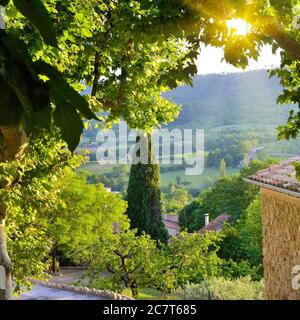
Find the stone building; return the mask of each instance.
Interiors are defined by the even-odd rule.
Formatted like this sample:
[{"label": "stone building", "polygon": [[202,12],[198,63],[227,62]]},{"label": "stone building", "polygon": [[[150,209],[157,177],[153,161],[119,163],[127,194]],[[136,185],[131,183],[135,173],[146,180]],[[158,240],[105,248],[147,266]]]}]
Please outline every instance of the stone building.
[{"label": "stone building", "polygon": [[262,170],[248,178],[247,181],[261,187],[263,211],[263,235],[265,294],[265,299],[296,300],[300,299],[300,183],[296,178],[296,172],[293,163],[300,162],[300,157],[294,157],[274,165],[267,169]]}]

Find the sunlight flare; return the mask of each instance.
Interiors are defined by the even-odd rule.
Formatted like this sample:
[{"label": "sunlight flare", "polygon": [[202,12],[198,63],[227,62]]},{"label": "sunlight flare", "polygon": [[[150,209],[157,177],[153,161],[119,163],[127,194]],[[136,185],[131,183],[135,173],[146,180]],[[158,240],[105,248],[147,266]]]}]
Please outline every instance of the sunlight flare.
[{"label": "sunlight flare", "polygon": [[233,33],[237,35],[246,36],[251,30],[251,25],[245,21],[239,18],[235,19],[227,20],[226,23],[228,30],[231,33]]}]

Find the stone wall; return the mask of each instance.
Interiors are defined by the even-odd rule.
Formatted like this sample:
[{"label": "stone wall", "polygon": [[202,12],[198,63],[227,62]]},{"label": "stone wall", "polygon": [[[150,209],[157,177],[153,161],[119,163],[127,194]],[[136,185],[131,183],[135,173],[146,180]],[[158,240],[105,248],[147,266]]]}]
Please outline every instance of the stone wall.
[{"label": "stone wall", "polygon": [[47,287],[55,289],[68,291],[80,294],[84,294],[94,296],[98,296],[108,300],[134,300],[133,298],[116,293],[112,292],[108,290],[103,290],[91,289],[86,287],[70,285],[66,284],[60,284],[52,282],[47,282],[31,279],[32,284],[41,285],[45,287]]},{"label": "stone wall", "polygon": [[263,214],[264,257],[265,299],[290,300],[300,299],[300,240],[300,198],[295,197],[267,189],[262,188]]}]

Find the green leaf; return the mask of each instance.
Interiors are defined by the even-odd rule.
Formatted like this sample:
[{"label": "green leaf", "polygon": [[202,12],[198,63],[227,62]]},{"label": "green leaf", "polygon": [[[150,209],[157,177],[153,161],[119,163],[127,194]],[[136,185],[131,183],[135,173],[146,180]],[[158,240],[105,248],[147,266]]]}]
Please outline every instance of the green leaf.
[{"label": "green leaf", "polygon": [[52,111],[50,105],[48,107],[43,110],[38,112],[34,112],[32,115],[35,123],[39,125],[37,126],[44,128],[48,130],[50,130],[52,117]]},{"label": "green leaf", "polygon": [[22,40],[21,40],[14,35],[12,34],[5,33],[1,35],[1,54],[4,60],[21,60],[25,63],[26,61],[28,66],[31,60],[28,53],[27,44]]},{"label": "green leaf", "polygon": [[3,73],[3,77],[5,81],[9,84],[12,89],[14,90],[15,94],[21,103],[23,107],[24,110],[29,114],[32,110],[32,105],[30,99],[29,91],[27,86],[27,82],[30,80],[25,78],[26,73],[28,75],[23,68],[22,64],[18,64],[11,62],[7,62],[5,65],[5,72]]},{"label": "green leaf", "polygon": [[71,105],[67,103],[63,104],[57,104],[53,116],[55,125],[60,128],[62,138],[66,141],[71,152],[73,152],[79,143],[83,128],[83,124],[81,119],[75,108]]},{"label": "green leaf", "polygon": [[0,0],[0,6],[4,6],[3,7],[7,6],[7,4],[11,1],[9,0]]},{"label": "green leaf", "polygon": [[30,22],[40,33],[46,43],[54,47],[58,47],[57,42],[55,30],[49,15],[42,1],[38,0],[13,0],[15,6]]},{"label": "green leaf", "polygon": [[297,181],[300,181],[300,163],[296,162],[293,163],[293,164],[295,168],[296,172],[296,177]]},{"label": "green leaf", "polygon": [[23,113],[22,107],[14,92],[8,84],[0,77],[0,125],[12,125],[18,123],[21,117],[22,111]]},{"label": "green leaf", "polygon": [[35,68],[37,68],[39,72],[44,74],[50,78],[51,87],[58,93],[65,98],[67,102],[77,109],[86,119],[94,119],[99,121],[100,119],[90,110],[88,102],[75,90],[73,89],[63,77],[61,73],[57,71],[54,67],[42,61],[38,61],[34,63]]}]

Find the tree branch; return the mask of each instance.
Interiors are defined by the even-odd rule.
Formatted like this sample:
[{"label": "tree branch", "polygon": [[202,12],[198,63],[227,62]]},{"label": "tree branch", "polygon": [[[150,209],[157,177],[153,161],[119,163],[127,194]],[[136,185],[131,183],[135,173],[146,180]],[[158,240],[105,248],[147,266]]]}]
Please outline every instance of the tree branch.
[{"label": "tree branch", "polygon": [[109,272],[115,274],[116,272],[117,271],[113,268],[107,265],[106,267]]},{"label": "tree branch", "polygon": [[291,36],[281,28],[281,26],[277,23],[271,23],[266,26],[266,31],[268,35],[272,37],[283,50],[287,52],[291,55],[298,60],[300,60],[300,43],[297,41]]},{"label": "tree branch", "polygon": [[97,52],[95,53],[94,70],[94,76],[92,88],[91,96],[96,96],[97,91],[98,87],[98,83],[100,78],[99,67],[100,56],[99,52]]}]

